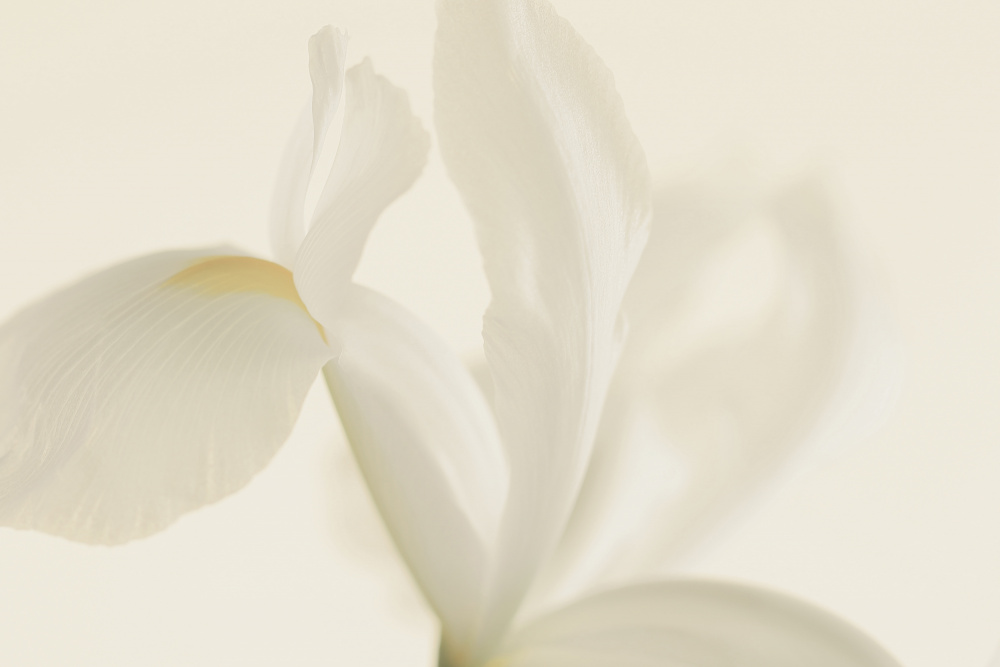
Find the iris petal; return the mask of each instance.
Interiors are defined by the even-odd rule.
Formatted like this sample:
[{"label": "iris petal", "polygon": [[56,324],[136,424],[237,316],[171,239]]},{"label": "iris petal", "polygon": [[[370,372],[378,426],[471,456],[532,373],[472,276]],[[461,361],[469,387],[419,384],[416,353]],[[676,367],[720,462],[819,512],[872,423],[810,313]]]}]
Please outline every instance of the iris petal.
[{"label": "iris petal", "polygon": [[324,372],[342,422],[375,501],[397,545],[426,596],[444,624],[448,642],[468,635],[475,626],[489,552],[495,541],[506,492],[507,471],[493,415],[471,377],[451,350],[418,320],[390,300],[364,288],[352,287],[343,301],[335,335],[342,347],[338,358],[327,365]]},{"label": "iris petal", "polygon": [[629,125],[611,75],[594,52],[546,2],[531,0],[446,0],[438,4],[439,25],[435,49],[435,119],[445,164],[473,217],[493,298],[484,320],[485,353],[492,373],[497,421],[511,460],[511,487],[496,559],[483,644],[494,641],[513,613],[539,565],[559,535],[585,470],[600,411],[616,358],[618,310],[627,285],[646,240],[650,192],[645,157]]},{"label": "iris petal", "polygon": [[414,183],[425,165],[429,148],[429,137],[417,118],[412,114],[406,93],[375,73],[368,59],[348,71],[346,77],[344,123],[335,159],[315,210],[309,231],[299,250],[294,267],[296,285],[311,313],[326,326],[332,326],[338,315],[338,301],[360,260],[365,242],[379,215]]},{"label": "iris petal", "polygon": [[538,620],[511,637],[494,664],[509,667],[718,667],[733,665],[753,667],[899,667],[899,663],[868,637],[835,616],[799,601],[766,590],[726,583],[692,580],[679,580],[617,589],[575,603]]},{"label": "iris petal", "polygon": [[290,433],[308,389],[331,353],[318,327],[296,298],[290,273],[280,265],[232,254],[231,248],[168,252],[143,257],[100,272],[22,311],[0,329],[0,525],[41,530],[79,541],[112,544],[146,536],[166,527],[181,515],[239,490],[268,462]]}]

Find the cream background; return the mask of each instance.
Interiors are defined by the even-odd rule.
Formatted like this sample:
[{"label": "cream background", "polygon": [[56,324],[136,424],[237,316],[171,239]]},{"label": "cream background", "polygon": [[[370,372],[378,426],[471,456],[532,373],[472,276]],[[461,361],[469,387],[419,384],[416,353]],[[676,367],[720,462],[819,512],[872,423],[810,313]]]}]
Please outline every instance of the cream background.
[{"label": "cream background", "polygon": [[[847,224],[874,260],[898,324],[907,369],[897,407],[880,430],[783,486],[733,535],[696,567],[698,572],[766,584],[826,606],[865,629],[911,667],[981,667],[1000,640],[1000,272],[1000,6],[993,1],[779,0],[679,2],[556,0],[556,4],[612,68],[656,180],[671,177],[739,146],[780,174],[816,164],[830,176]],[[431,124],[430,58],[434,24],[432,0],[309,2],[186,0],[169,3],[1,0],[0,10],[0,311],[2,316],[87,272],[150,250],[228,241],[266,255],[265,217],[270,188],[284,140],[308,92],[304,42],[321,24],[334,23],[351,32],[351,62],[370,54],[378,70],[409,91],[417,114]],[[344,472],[342,436],[322,393],[315,391],[294,437],[269,468],[239,495],[184,519],[160,536],[117,549],[89,548],[41,535],[0,530],[0,665],[430,665],[434,628],[386,557],[376,556],[366,528],[349,524],[363,498]],[[478,345],[479,317],[488,297],[468,222],[435,156],[424,178],[384,216],[367,249],[359,278],[408,304],[463,351]]]}]

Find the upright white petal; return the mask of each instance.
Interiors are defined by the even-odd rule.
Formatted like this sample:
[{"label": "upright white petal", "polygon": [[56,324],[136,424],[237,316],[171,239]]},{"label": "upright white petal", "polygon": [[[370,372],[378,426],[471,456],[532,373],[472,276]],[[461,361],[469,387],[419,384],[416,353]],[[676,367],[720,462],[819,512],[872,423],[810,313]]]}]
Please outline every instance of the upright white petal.
[{"label": "upright white petal", "polygon": [[368,59],[348,71],[346,77],[344,122],[335,160],[315,210],[310,228],[296,258],[294,271],[296,285],[311,313],[327,327],[337,318],[338,301],[358,263],[367,237],[381,212],[412,185],[424,167],[429,149],[429,137],[417,118],[412,114],[406,93],[375,73]]},{"label": "upright white petal", "polygon": [[488,553],[495,541],[507,488],[507,469],[493,415],[474,381],[451,350],[414,317],[393,302],[356,285],[345,294],[334,334],[342,347],[338,358],[325,367],[324,373],[353,450],[387,526],[416,579],[445,626],[445,642],[458,642],[475,628]]},{"label": "upright white petal", "polygon": [[494,664],[513,667],[898,667],[898,662],[864,634],[833,615],[794,599],[761,589],[719,582],[678,580],[614,590],[580,601],[538,620],[508,640]]},{"label": "upright white petal", "polygon": [[148,535],[167,526],[182,514],[239,490],[266,464],[289,435],[307,391],[331,354],[320,330],[296,296],[290,272],[276,264],[233,254],[229,249],[164,252],[137,259],[92,276],[22,311],[0,329],[0,525],[35,529],[86,542],[113,544]]},{"label": "upright white petal", "polygon": [[583,474],[616,355],[616,324],[621,300],[646,239],[649,210],[649,186],[645,158],[628,123],[611,74],[588,45],[542,0],[445,0],[439,3],[435,61],[436,123],[445,164],[474,218],[493,299],[484,320],[485,351],[493,375],[498,423],[511,460],[511,487],[492,584],[491,610],[483,640],[493,641],[516,607],[539,564],[559,534]]},{"label": "upright white petal", "polygon": [[313,89],[312,102],[302,115],[289,141],[279,172],[272,199],[270,226],[272,250],[277,261],[287,268],[292,268],[299,247],[305,235],[305,216],[304,209],[307,189],[329,127],[338,108],[344,84],[345,57],[347,38],[342,32],[326,26],[309,39],[309,66]]}]

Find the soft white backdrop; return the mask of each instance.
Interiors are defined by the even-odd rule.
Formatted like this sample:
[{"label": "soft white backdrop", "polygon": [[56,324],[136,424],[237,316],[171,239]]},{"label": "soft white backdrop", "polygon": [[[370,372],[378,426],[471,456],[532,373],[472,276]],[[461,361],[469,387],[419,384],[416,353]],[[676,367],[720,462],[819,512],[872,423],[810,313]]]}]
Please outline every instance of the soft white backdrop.
[{"label": "soft white backdrop", "polygon": [[[826,606],[865,629],[911,667],[981,667],[1000,641],[1000,39],[1000,5],[990,0],[652,1],[555,0],[557,5],[611,67],[656,181],[675,177],[735,149],[755,154],[773,174],[817,166],[829,175],[845,223],[873,260],[898,328],[907,370],[896,407],[880,429],[782,486],[741,528],[694,567],[698,572],[766,584]],[[433,0],[94,2],[93,0],[0,3],[0,316],[83,274],[146,251],[229,241],[266,255],[265,219],[270,187],[287,134],[309,92],[304,42],[321,24],[335,23],[351,33],[350,62],[371,55],[377,69],[408,90],[417,113],[430,125]],[[435,646],[434,625],[362,519],[365,498],[347,471],[341,432],[322,391],[316,391],[288,447],[243,493],[188,517],[160,536],[117,549],[85,547],[45,536],[0,529],[0,665],[430,665]],[[435,156],[424,177],[380,222],[366,251],[359,278],[411,306],[462,351],[479,346],[479,318],[488,298],[468,221]]]}]

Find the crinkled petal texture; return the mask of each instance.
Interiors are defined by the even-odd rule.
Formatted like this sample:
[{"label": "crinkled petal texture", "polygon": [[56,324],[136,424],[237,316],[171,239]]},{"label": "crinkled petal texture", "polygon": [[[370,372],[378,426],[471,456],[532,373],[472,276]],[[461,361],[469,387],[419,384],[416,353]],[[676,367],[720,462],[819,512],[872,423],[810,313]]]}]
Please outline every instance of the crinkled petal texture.
[{"label": "crinkled petal texture", "polygon": [[[649,185],[645,159],[626,118],[611,75],[593,51],[546,2],[537,0],[443,0],[438,7],[439,22],[435,50],[435,118],[444,162],[474,219],[493,298],[484,320],[485,351],[495,386],[495,412],[510,462],[511,480],[477,651],[495,641],[519,603],[541,560],[549,553],[565,521],[585,469],[604,397],[616,362],[618,312],[627,285],[646,240],[649,211]],[[452,646],[454,662],[467,649]]]},{"label": "crinkled petal texture", "polygon": [[[326,27],[310,39],[310,70],[313,84],[312,123],[303,119],[293,133],[276,187],[271,222],[273,250],[281,262],[293,269],[296,287],[314,317],[328,327],[337,319],[338,303],[359,262],[367,238],[381,212],[411,186],[425,166],[429,149],[429,136],[411,110],[406,93],[376,73],[368,59],[344,73],[345,37]],[[305,233],[305,198],[308,184],[343,91],[344,117],[336,155]]]},{"label": "crinkled petal texture", "polygon": [[[293,270],[296,287],[312,315],[326,326],[334,326],[339,302],[358,264],[367,238],[380,213],[412,185],[425,166],[430,145],[429,136],[411,110],[406,93],[375,72],[368,58],[344,73],[346,37],[328,26],[316,33],[309,41],[310,73],[313,86],[312,104],[304,113],[289,142],[273,196],[271,223],[272,248],[279,262]],[[335,158],[307,227],[305,205],[308,186],[341,99],[345,102],[343,121]]]},{"label": "crinkled petal texture", "polygon": [[[585,585],[622,581],[669,565],[699,543],[787,461],[796,447],[819,435],[816,425],[852,418],[850,405],[838,405],[849,356],[865,355],[868,366],[879,367],[885,335],[860,329],[871,324],[855,260],[845,244],[828,199],[815,179],[806,179],[773,196],[765,196],[742,177],[734,184],[722,180],[666,191],[657,197],[654,230],[625,303],[632,328],[601,426],[595,458],[570,527],[549,570],[568,596]],[[714,317],[715,326],[706,326],[698,294],[710,270],[726,269],[724,313],[731,313],[756,302],[752,318]],[[766,285],[761,294],[746,293],[748,283]],[[886,386],[886,378],[868,377],[862,383]],[[873,341],[882,346],[878,356],[864,350]]]},{"label": "crinkled petal texture", "polygon": [[830,614],[799,601],[765,590],[725,583],[691,580],[678,580],[612,590],[575,603],[538,620],[510,638],[490,667],[743,667],[899,667],[899,663],[864,634]]},{"label": "crinkled petal texture", "polygon": [[418,320],[395,303],[361,287],[352,287],[344,298],[336,330],[331,331],[342,345],[338,358],[327,365],[324,372],[350,443],[381,513],[411,571],[448,631],[464,633],[474,621],[489,551],[493,546],[507,489],[506,465],[493,415],[475,383],[454,353]]},{"label": "crinkled petal texture", "polygon": [[114,544],[155,533],[183,514],[242,488],[266,464],[289,435],[308,389],[331,354],[320,329],[297,298],[290,273],[279,265],[249,257],[233,256],[231,248],[160,253],[131,261],[92,276],[24,310],[0,329],[0,525],[36,529],[84,542]]},{"label": "crinkled petal texture", "polygon": [[368,59],[348,71],[346,76],[344,121],[336,156],[312,218],[312,223],[296,257],[294,271],[296,287],[315,318],[327,326],[336,318],[340,295],[358,265],[367,237],[381,212],[412,185],[425,165],[430,144],[428,134],[411,111],[406,93],[375,73]]}]

